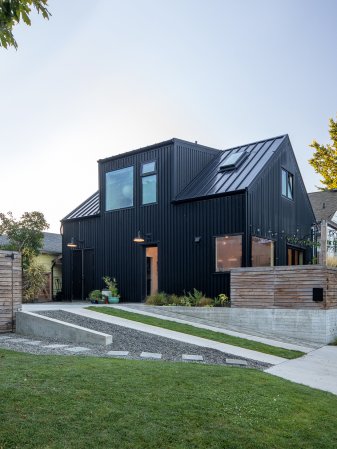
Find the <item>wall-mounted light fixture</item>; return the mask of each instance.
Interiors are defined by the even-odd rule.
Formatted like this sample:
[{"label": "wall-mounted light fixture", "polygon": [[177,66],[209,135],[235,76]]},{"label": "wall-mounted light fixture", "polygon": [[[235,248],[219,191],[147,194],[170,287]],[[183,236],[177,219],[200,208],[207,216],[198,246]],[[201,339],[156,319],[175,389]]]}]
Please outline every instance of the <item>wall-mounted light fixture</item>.
[{"label": "wall-mounted light fixture", "polygon": [[201,241],[201,236],[195,236],[194,239],[194,243],[200,243]]},{"label": "wall-mounted light fixture", "polygon": [[71,242],[69,242],[65,245],[70,248],[77,248],[78,246],[74,237],[72,237],[70,241]]},{"label": "wall-mounted light fixture", "polygon": [[145,241],[144,237],[141,236],[140,230],[139,230],[136,237],[133,240],[133,242],[138,243],[144,243]]}]

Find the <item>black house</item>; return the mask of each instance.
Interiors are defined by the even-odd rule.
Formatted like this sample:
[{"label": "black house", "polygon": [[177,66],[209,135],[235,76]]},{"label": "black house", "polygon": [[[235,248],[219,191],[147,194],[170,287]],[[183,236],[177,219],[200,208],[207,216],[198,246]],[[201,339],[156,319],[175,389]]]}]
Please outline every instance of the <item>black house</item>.
[{"label": "black house", "polygon": [[[156,290],[179,294],[197,288],[212,297],[220,293],[230,293],[230,269],[236,267],[306,264],[311,260],[310,250],[290,242],[310,236],[314,215],[288,136],[284,135],[222,151],[178,139],[174,139],[98,161],[99,179],[99,190],[62,220],[63,234],[63,282],[65,298],[85,299],[91,289],[103,287],[102,276],[108,275],[117,279],[122,301],[141,301]],[[77,246],[72,249],[66,245],[73,240]]]}]

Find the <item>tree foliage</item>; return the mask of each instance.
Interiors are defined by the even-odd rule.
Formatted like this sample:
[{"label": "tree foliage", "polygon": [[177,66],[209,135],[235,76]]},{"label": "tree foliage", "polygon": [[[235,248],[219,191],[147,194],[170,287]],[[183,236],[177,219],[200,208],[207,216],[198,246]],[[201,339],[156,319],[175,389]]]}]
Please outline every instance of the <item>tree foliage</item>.
[{"label": "tree foliage", "polygon": [[18,46],[12,31],[13,27],[22,20],[26,25],[31,26],[31,20],[29,16],[33,7],[35,8],[37,12],[41,14],[43,18],[48,19],[51,15],[47,8],[48,6],[47,0],[0,0],[0,46],[6,48],[13,46],[16,50]]},{"label": "tree foliage", "polygon": [[9,245],[6,246],[7,249],[18,251],[22,253],[22,261],[24,269],[28,267],[34,258],[39,254],[43,244],[43,233],[42,231],[49,228],[44,216],[41,212],[34,211],[32,212],[26,212],[22,215],[20,220],[16,220],[11,212],[5,214],[0,212],[0,234],[6,235],[9,241]]},{"label": "tree foliage", "polygon": [[46,284],[46,279],[44,273],[44,266],[40,264],[34,259],[23,271],[23,297],[24,301],[28,302],[36,298],[39,294],[42,289]]},{"label": "tree foliage", "polygon": [[330,118],[329,123],[329,132],[332,143],[324,146],[320,144],[314,140],[310,146],[315,150],[313,157],[308,162],[312,165],[316,172],[322,176],[321,182],[325,187],[320,190],[333,189],[337,188],[337,122]]}]

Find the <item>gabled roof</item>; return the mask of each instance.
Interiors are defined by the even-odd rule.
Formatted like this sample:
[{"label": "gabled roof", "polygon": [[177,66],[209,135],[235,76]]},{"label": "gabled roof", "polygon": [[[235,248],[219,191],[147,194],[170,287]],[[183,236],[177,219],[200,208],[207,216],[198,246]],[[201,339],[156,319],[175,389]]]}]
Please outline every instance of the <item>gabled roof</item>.
[{"label": "gabled roof", "polygon": [[327,190],[309,193],[308,195],[313,208],[316,219],[319,222],[323,220],[337,222],[337,189],[333,189],[331,190]]},{"label": "gabled roof", "polygon": [[[224,150],[203,169],[182,192],[177,195],[175,201],[182,201],[207,197],[243,190],[248,187],[261,171],[281,144],[289,136],[283,135],[280,136]],[[226,166],[226,160],[230,159],[233,160],[238,159],[237,165]],[[232,157],[235,153],[244,153],[244,157],[240,158]]]},{"label": "gabled roof", "polygon": [[[55,254],[61,254],[62,252],[62,237],[60,234],[45,232],[42,234],[44,235],[43,246],[41,251],[42,253]],[[10,242],[9,241],[6,235],[1,235],[0,238],[0,245],[6,245]]]},{"label": "gabled roof", "polygon": [[85,201],[60,221],[62,221],[81,218],[93,216],[98,215],[100,212],[99,197],[99,192],[97,191]]}]

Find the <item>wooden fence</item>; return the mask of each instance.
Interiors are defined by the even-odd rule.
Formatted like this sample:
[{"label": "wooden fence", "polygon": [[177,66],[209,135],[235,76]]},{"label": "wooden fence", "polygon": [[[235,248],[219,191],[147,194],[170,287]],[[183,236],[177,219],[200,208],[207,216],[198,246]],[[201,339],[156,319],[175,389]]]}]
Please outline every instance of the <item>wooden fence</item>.
[{"label": "wooden fence", "polygon": [[264,308],[320,309],[330,309],[337,308],[337,268],[329,268],[325,266],[317,265],[307,265],[303,266],[289,266],[246,268],[233,269],[231,272],[231,307]]},{"label": "wooden fence", "polygon": [[20,253],[9,251],[0,251],[0,333],[15,330],[15,313],[21,308],[22,300],[22,278],[21,255]]}]

